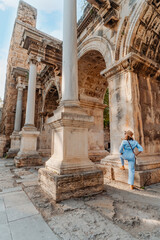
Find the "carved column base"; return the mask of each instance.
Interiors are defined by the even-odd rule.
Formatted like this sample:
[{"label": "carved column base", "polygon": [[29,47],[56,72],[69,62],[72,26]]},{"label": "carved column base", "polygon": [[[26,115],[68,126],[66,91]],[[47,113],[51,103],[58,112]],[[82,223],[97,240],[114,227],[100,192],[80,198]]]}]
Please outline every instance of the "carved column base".
[{"label": "carved column base", "polygon": [[16,167],[33,166],[37,166],[42,165],[42,160],[38,152],[37,151],[37,138],[39,135],[39,133],[35,127],[31,126],[25,126],[20,133],[21,137],[21,143],[20,150],[17,155],[14,159]]},{"label": "carved column base", "polygon": [[8,152],[7,153],[7,158],[14,158],[16,156],[20,149],[21,138],[19,132],[14,131],[10,137],[11,139],[11,146]]},{"label": "carved column base", "polygon": [[92,195],[97,194],[103,191],[103,176],[102,171],[98,170],[93,171],[89,172],[85,172],[72,174],[63,175],[59,175],[50,170],[46,169],[47,168],[43,168],[39,170],[39,179],[40,185],[45,192],[49,195],[57,202],[74,197],[79,197]]}]

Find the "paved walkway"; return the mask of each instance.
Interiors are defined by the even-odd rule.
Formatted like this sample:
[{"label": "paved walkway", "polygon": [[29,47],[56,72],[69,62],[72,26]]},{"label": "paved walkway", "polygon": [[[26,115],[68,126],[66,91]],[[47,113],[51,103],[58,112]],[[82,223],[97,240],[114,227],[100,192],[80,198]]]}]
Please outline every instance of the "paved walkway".
[{"label": "paved walkway", "polygon": [[1,188],[0,197],[0,240],[55,240],[59,239],[52,231],[37,210],[21,187],[14,187],[14,176],[11,172],[9,166],[13,166],[13,160],[0,160],[0,167],[1,168],[0,175],[0,190]]},{"label": "paved walkway", "polygon": [[46,240],[56,240],[58,239],[43,219],[28,197],[22,189],[18,187],[19,188],[12,188],[7,190],[0,193],[0,239],[3,240]]}]

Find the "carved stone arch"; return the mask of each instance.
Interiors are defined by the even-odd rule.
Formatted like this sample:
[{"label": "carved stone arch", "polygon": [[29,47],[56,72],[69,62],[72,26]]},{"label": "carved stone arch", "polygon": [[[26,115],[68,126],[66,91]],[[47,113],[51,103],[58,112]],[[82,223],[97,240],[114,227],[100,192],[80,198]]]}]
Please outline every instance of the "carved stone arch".
[{"label": "carved stone arch", "polygon": [[93,50],[97,51],[101,53],[105,61],[106,66],[109,66],[113,64],[114,60],[113,48],[112,47],[108,40],[102,37],[101,37],[96,36],[89,38],[85,41],[81,43],[81,44],[78,48],[78,57],[79,59],[86,53]]},{"label": "carved stone arch", "polygon": [[117,43],[116,54],[116,60],[120,59],[124,57],[131,52],[138,54],[143,57],[146,57],[151,60],[157,63],[160,63],[160,45],[159,41],[160,35],[160,3],[155,0],[150,1],[148,2],[144,0],[142,0],[137,2],[137,4],[135,8],[131,13],[127,21],[127,23],[124,29],[121,29],[120,33],[119,31],[119,39],[123,34],[123,37],[117,41],[121,44]]},{"label": "carved stone arch", "polygon": [[43,112],[45,106],[45,102],[47,95],[52,88],[54,87],[55,89],[56,92],[57,90],[57,95],[58,97],[57,102],[60,98],[60,82],[59,77],[55,78],[57,77],[53,78],[50,79],[50,80],[46,82],[45,87],[43,93],[43,97],[42,112]]},{"label": "carved stone arch", "polygon": [[[107,66],[113,65],[113,52],[110,45],[106,39],[99,37],[92,37],[87,40],[80,45],[78,51],[79,49],[78,59],[79,57],[78,64],[78,75],[79,95],[80,103],[82,107],[86,110],[89,115],[94,117],[94,123],[89,129],[89,139],[88,137],[89,145],[89,156],[92,161],[98,161],[103,158],[107,155],[107,151],[105,151],[104,144],[104,129],[103,118],[104,110],[107,106],[103,104],[104,102],[104,98],[108,85],[107,79],[100,74]],[[107,133],[109,139],[109,128]]]},{"label": "carved stone arch", "polygon": [[137,21],[138,20],[143,8],[146,3],[144,0],[141,0],[137,1],[136,5],[133,9],[129,15],[124,18],[117,34],[116,48],[115,55],[115,60],[118,60],[122,58],[129,53],[130,40],[134,31]]}]

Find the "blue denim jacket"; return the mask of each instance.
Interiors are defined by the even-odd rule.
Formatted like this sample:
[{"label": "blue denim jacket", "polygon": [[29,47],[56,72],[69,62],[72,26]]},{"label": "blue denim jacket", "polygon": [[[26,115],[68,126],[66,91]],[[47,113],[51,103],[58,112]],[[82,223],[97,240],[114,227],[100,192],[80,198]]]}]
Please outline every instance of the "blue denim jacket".
[{"label": "blue denim jacket", "polygon": [[[119,152],[122,153],[122,157],[127,160],[133,161],[135,160],[135,156],[133,152],[132,149],[135,150],[133,149],[137,148],[139,152],[142,152],[143,150],[142,146],[136,141],[134,140],[129,140],[129,142],[126,140],[123,140],[119,149]],[[132,147],[132,148],[131,150],[131,147],[130,147],[129,143],[130,143]]]}]

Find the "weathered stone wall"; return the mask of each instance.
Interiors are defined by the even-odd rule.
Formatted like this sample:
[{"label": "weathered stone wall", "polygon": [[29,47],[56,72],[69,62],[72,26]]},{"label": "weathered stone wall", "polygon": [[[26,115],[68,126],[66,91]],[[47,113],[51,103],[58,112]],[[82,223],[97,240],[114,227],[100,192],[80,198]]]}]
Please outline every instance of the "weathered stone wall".
[{"label": "weathered stone wall", "polygon": [[[21,47],[22,34],[23,34],[24,29],[29,29],[36,26],[36,9],[27,4],[22,1],[20,1],[18,9],[17,16],[15,23],[11,40],[8,58],[7,71],[6,84],[4,101],[4,105],[2,117],[2,124],[1,128],[2,133],[6,135],[7,141],[10,141],[10,135],[12,134],[14,127],[14,123],[16,107],[17,96],[16,81],[12,74],[12,70],[15,68],[20,67],[18,68],[28,69],[28,62],[27,64],[28,56],[27,51]],[[26,101],[23,100],[23,114],[25,111],[26,105]],[[22,125],[24,122],[24,116],[21,118],[23,118]]]},{"label": "weathered stone wall", "polygon": [[2,117],[2,113],[3,109],[4,108],[0,107],[0,124],[1,126]]},{"label": "weathered stone wall", "polygon": [[144,136],[145,152],[151,154],[156,153],[160,153],[160,82],[152,78],[148,77],[139,76],[138,78],[139,82],[140,100],[142,114],[143,130]]}]

